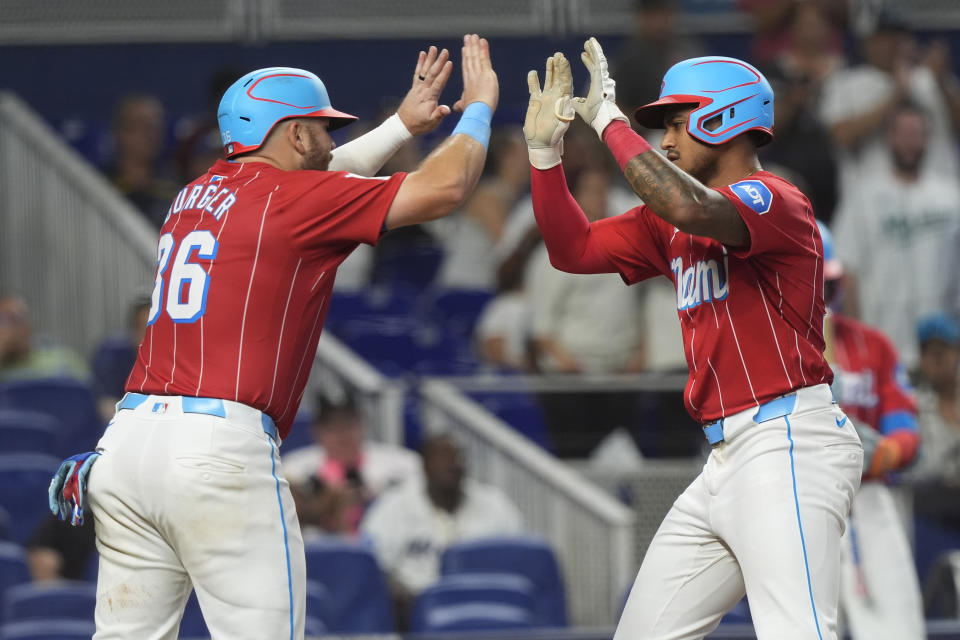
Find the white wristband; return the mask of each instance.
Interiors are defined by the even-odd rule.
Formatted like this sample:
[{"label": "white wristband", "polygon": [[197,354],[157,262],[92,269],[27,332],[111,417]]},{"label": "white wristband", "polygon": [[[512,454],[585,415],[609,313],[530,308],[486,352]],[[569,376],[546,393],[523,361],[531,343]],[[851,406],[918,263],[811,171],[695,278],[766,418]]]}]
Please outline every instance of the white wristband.
[{"label": "white wristband", "polygon": [[558,165],[562,162],[563,144],[561,140],[558,146],[542,147],[534,148],[528,147],[528,152],[530,163],[534,168],[541,170],[546,170]]},{"label": "white wristband", "polygon": [[398,114],[394,114],[373,130],[333,150],[329,170],[334,171],[348,171],[357,175],[369,177],[375,175],[390,158],[408,141],[413,137],[400,118]]},{"label": "white wristband", "polygon": [[629,124],[629,120],[616,105],[616,104],[608,100],[604,100],[599,106],[597,114],[590,124],[596,131],[601,139],[603,139],[603,130],[614,120],[621,120]]}]

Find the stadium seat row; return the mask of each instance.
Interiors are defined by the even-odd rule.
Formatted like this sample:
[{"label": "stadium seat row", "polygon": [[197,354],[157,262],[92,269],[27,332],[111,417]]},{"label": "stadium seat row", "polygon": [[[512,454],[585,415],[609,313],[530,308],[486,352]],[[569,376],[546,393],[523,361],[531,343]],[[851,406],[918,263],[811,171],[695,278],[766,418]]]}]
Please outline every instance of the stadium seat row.
[{"label": "stadium seat row", "polygon": [[[461,543],[446,550],[441,561],[442,577],[415,600],[411,624],[413,632],[425,632],[560,627],[567,625],[565,593],[557,561],[549,545],[539,538],[520,536],[477,540]],[[307,634],[314,635],[325,633],[353,634],[394,632],[394,616],[386,581],[370,548],[334,537],[307,543],[306,552],[308,584],[306,598]],[[89,582],[31,583],[23,547],[11,542],[0,542],[0,623],[4,633],[30,628],[30,623],[45,623],[61,618],[64,626],[75,620],[88,636],[95,606],[96,586]],[[196,594],[190,596],[180,628],[182,637],[209,637]]]}]

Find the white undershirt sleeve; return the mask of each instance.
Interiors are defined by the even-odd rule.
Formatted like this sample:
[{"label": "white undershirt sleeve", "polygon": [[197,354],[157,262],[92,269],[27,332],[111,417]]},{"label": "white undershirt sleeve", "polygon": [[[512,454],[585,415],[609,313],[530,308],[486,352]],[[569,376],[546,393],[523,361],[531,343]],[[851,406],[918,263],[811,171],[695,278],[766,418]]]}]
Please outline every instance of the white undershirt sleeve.
[{"label": "white undershirt sleeve", "polygon": [[394,114],[373,130],[333,150],[329,170],[334,171],[347,171],[361,176],[370,177],[375,175],[382,167],[412,136],[403,123],[398,115]]}]

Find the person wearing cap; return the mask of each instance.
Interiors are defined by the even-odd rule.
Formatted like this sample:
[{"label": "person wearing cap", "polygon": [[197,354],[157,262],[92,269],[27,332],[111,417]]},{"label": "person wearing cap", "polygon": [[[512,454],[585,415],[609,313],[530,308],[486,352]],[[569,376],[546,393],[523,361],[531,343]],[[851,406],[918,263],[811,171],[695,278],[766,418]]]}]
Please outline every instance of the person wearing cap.
[{"label": "person wearing cap", "polygon": [[[418,454],[404,447],[370,440],[367,435],[366,416],[352,393],[338,389],[317,394],[315,402],[316,417],[311,426],[311,435],[316,444],[295,449],[283,456],[284,471],[287,479],[299,492],[298,509],[303,526],[305,517],[299,506],[303,502],[316,506],[327,505],[330,517],[321,516],[311,524],[326,532],[355,535],[362,515],[371,502],[386,489],[421,477],[422,465]],[[314,514],[318,515],[325,509],[315,509]]]},{"label": "person wearing cap", "polygon": [[[674,284],[689,375],[683,398],[688,412],[699,423],[712,450],[701,473],[674,503],[647,550],[614,636],[615,640],[705,638],[746,593],[758,639],[764,640],[836,639],[841,535],[862,471],[863,448],[851,421],[835,403],[829,388],[834,376],[823,356],[823,247],[810,202],[793,184],[761,168],[756,150],[773,137],[774,95],[766,78],[749,63],[712,55],[678,62],[665,73],[659,99],[635,110],[640,125],[665,129],[659,154],[633,130],[615,103],[616,88],[599,43],[591,37],[580,55],[592,78],[586,97],[572,97],[572,71],[562,52],[548,58],[543,88],[534,70],[528,76],[530,100],[524,129],[528,144],[534,212],[554,268],[573,273],[618,273],[627,285],[664,275]],[[591,125],[616,158],[629,184],[644,204],[617,216],[591,222],[570,194],[560,165],[564,132],[575,114]]]},{"label": "person wearing cap", "polygon": [[823,240],[825,294],[828,310],[824,323],[826,346],[825,355],[834,372],[833,392],[839,404],[852,420],[864,446],[863,479],[853,502],[842,542],[841,589],[841,607],[854,640],[921,640],[926,637],[922,596],[910,542],[895,497],[886,482],[892,474],[904,472],[916,459],[920,443],[914,394],[905,370],[891,341],[878,329],[843,315],[840,310],[845,288],[843,264],[834,251],[833,236],[827,227],[819,223]]},{"label": "person wearing cap", "polygon": [[944,312],[935,312],[921,318],[917,325],[917,335],[920,351],[920,363],[917,388],[920,432],[924,440],[924,447],[915,467],[909,473],[912,481],[923,484],[935,483],[960,489],[960,378],[960,326],[952,316]]},{"label": "person wearing cap", "polygon": [[[291,429],[310,371],[339,265],[360,243],[373,244],[388,230],[440,217],[454,211],[475,187],[485,161],[492,114],[498,103],[499,87],[486,40],[472,34],[462,39],[463,92],[455,107],[464,112],[453,132],[412,172],[369,178],[385,158],[375,130],[338,152],[329,133],[357,119],[334,108],[323,82],[310,71],[285,67],[260,68],[241,77],[225,91],[217,115],[226,157],[181,190],[169,207],[158,242],[157,265],[145,335],[115,416],[94,451],[72,456],[61,465],[49,488],[50,511],[79,525],[87,505],[93,514],[100,557],[96,612],[97,639],[175,639],[188,596],[193,588],[213,638],[301,640],[305,632],[306,570],[303,539],[277,448]],[[432,130],[451,110],[438,101],[453,68],[448,52],[432,47],[419,55],[410,93],[413,121],[392,123],[408,132]]]}]

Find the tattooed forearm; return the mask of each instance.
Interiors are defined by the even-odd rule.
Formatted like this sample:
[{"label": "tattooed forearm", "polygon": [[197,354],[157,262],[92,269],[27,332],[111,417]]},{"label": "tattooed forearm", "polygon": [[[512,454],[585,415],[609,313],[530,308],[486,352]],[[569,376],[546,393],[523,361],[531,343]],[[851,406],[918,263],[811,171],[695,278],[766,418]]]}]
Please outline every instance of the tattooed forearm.
[{"label": "tattooed forearm", "polygon": [[749,244],[749,234],[734,205],[725,197],[680,169],[667,159],[654,152],[646,152],[633,157],[625,166],[624,175],[634,191],[655,214],[681,230],[692,234],[714,238],[730,246],[744,246]]},{"label": "tattooed forearm", "polygon": [[677,226],[684,226],[688,219],[682,213],[696,207],[702,207],[708,196],[706,187],[689,175],[677,168],[668,160],[653,152],[638,154],[627,163],[624,174],[635,193],[659,216]]}]

